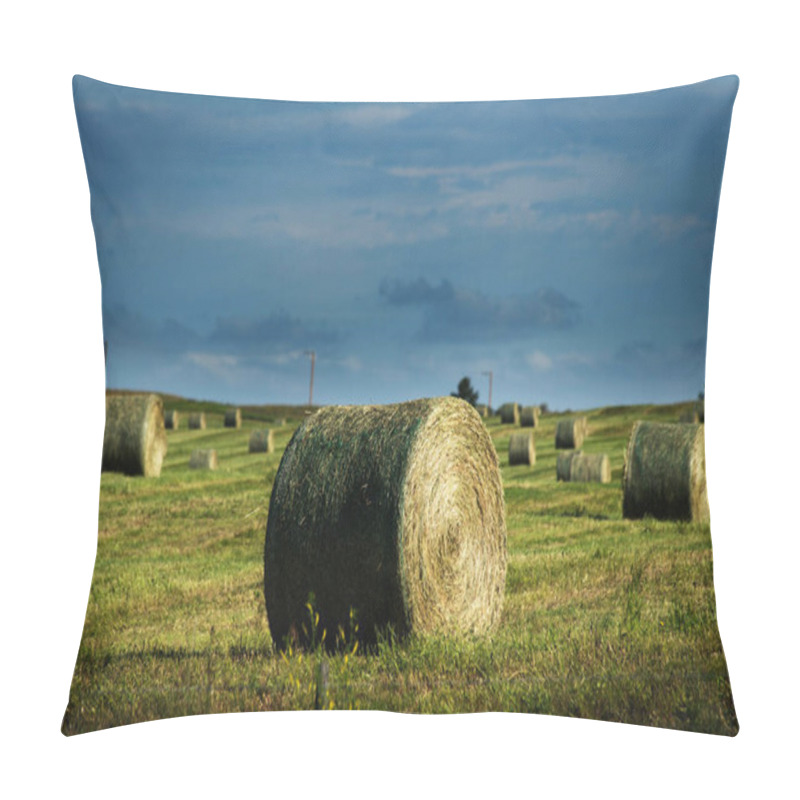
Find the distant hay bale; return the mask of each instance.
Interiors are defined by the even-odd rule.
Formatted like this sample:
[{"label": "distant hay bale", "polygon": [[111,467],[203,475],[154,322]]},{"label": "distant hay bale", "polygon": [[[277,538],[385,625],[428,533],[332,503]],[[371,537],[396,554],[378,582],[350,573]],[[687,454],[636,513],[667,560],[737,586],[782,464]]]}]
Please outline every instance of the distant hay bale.
[{"label": "distant hay bale", "polygon": [[518,425],[520,420],[519,409],[519,405],[515,402],[513,403],[506,403],[502,405],[499,412],[500,414],[502,424],[511,424]]},{"label": "distant hay bale", "polygon": [[274,438],[272,429],[254,430],[251,434],[249,442],[249,453],[272,453],[274,450]]},{"label": "distant hay bale", "polygon": [[623,517],[630,519],[637,519],[649,515],[658,519],[685,520],[700,522],[708,521],[709,515],[705,470],[704,431],[702,425],[654,423],[638,421],[634,424],[627,448],[623,481]]},{"label": "distant hay bale", "polygon": [[241,427],[242,417],[240,408],[232,408],[225,411],[224,423],[224,427],[238,429]]},{"label": "distant hay bale", "polygon": [[101,471],[120,472],[129,475],[142,475],[146,477],[159,477],[167,447],[162,399],[154,394],[106,395],[106,416]]},{"label": "distant hay bale", "polygon": [[587,454],[576,451],[570,461],[569,475],[568,480],[572,482],[584,482],[611,483],[611,473],[610,460],[606,454]]},{"label": "distant hay bale", "polygon": [[533,433],[512,433],[509,442],[509,465],[516,465],[521,464],[530,465],[535,464],[535,447]]},{"label": "distant hay bale", "polygon": [[179,412],[175,410],[164,411],[164,423],[166,429],[175,430],[179,429]]},{"label": "distant hay bale", "polygon": [[189,467],[193,469],[201,469],[216,470],[218,466],[218,461],[216,449],[196,449],[191,452],[189,463]]},{"label": "distant hay bale", "polygon": [[356,609],[360,638],[373,642],[377,631],[390,625],[399,636],[414,632],[483,633],[499,622],[504,595],[507,554],[503,491],[496,450],[479,416],[469,404],[457,398],[443,397],[383,406],[328,406],[306,418],[295,432],[281,460],[271,494],[264,552],[264,585],[267,614],[273,640],[279,647],[290,634],[308,641],[306,602],[312,592],[320,626],[331,643],[340,624],[347,631],[350,609]]},{"label": "distant hay bale", "polygon": [[696,424],[700,422],[699,414],[696,408],[690,408],[692,409],[685,410],[680,414],[679,421],[682,423],[687,423]]},{"label": "distant hay bale", "polygon": [[538,406],[526,406],[521,409],[520,414],[520,423],[521,427],[537,427],[539,423],[540,410]]},{"label": "distant hay bale", "polygon": [[487,404],[477,404],[475,407],[479,415],[483,418],[489,417],[489,410]]},{"label": "distant hay bale", "polygon": [[579,449],[582,445],[588,430],[587,422],[585,417],[578,417],[576,418],[567,418],[558,421],[555,436],[555,449]]},{"label": "distant hay bale", "polygon": [[194,413],[190,414],[188,424],[189,429],[196,430],[206,430],[206,420],[204,411],[199,413]]}]

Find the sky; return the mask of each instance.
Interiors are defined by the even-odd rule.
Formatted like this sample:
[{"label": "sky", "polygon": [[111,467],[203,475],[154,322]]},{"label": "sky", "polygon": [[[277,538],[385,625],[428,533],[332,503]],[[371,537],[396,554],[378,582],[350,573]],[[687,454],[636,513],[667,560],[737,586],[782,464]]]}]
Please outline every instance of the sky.
[{"label": "sky", "polygon": [[308,402],[310,350],[316,351],[314,404],[386,403],[451,393],[467,375],[486,403],[489,371],[493,372],[493,406],[510,401],[562,409],[691,399],[703,392],[710,269],[722,171],[737,78],[728,77],[664,91],[601,98],[461,103],[314,103],[224,98],[123,88],[76,76],[73,91],[89,183],[102,286],[104,339],[108,341],[107,386],[146,390],[239,404],[302,404]]}]

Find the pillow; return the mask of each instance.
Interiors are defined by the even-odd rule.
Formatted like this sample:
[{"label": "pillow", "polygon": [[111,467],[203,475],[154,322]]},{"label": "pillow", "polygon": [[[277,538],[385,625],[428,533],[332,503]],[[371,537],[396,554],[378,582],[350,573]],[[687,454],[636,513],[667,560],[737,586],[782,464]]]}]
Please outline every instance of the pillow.
[{"label": "pillow", "polygon": [[520,711],[607,720],[727,735],[739,731],[716,617],[704,452],[704,369],[711,256],[736,76],[636,95],[554,100],[441,103],[299,103],[174,94],[114,86],[76,75],[73,86],[102,282],[107,384],[97,555],[85,625],[62,729],[66,736],[141,721],[194,714],[279,709],[379,709],[412,712]]}]

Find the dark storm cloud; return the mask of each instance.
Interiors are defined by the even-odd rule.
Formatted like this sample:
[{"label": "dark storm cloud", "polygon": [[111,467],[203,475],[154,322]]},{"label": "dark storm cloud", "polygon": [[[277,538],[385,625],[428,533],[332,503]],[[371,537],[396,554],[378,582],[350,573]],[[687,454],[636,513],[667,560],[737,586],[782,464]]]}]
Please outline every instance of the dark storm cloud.
[{"label": "dark storm cloud", "polygon": [[194,331],[174,319],[170,318],[157,322],[141,314],[130,311],[125,305],[117,304],[103,311],[104,338],[115,345],[133,346],[145,350],[161,350],[173,352],[188,349],[198,344],[202,340]]},{"label": "dark storm cloud", "polygon": [[340,331],[325,326],[313,327],[285,312],[279,311],[264,317],[252,319],[232,316],[217,319],[215,328],[209,338],[209,344],[222,347],[239,352],[246,352],[256,349],[268,349],[273,351],[277,348],[325,347],[340,340]]},{"label": "dark storm cloud", "polygon": [[419,333],[424,339],[445,341],[482,340],[488,338],[510,340],[533,330],[561,330],[573,327],[580,319],[580,305],[554,289],[542,288],[525,295],[505,297],[490,297],[482,292],[454,287],[451,282],[443,279],[437,287],[422,276],[415,280],[385,280],[380,284],[379,293],[391,306],[416,306],[423,309],[423,324]]},{"label": "dark storm cloud", "polygon": [[284,312],[275,312],[266,317],[252,318],[231,316],[217,319],[213,330],[209,336],[202,336],[174,319],[156,321],[137,313],[132,312],[123,305],[117,305],[104,311],[104,335],[112,349],[121,346],[142,351],[158,351],[176,353],[198,350],[218,353],[223,352],[238,356],[250,355],[254,353],[272,354],[312,347],[323,351],[341,339],[339,331],[328,327],[310,325]]},{"label": "dark storm cloud", "polygon": [[455,289],[449,281],[443,280],[438,287],[434,287],[425,278],[421,277],[415,281],[393,280],[383,280],[379,287],[379,293],[390,305],[414,305],[451,302],[455,297]]}]

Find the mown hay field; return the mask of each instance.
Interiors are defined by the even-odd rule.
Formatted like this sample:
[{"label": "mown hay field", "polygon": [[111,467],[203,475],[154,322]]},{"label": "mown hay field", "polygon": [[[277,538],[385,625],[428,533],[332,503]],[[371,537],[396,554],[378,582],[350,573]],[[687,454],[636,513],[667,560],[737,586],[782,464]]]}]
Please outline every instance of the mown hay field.
[{"label": "mown hay field", "polygon": [[[544,415],[535,431],[536,465],[508,466],[509,436],[516,428],[494,417],[485,420],[500,457],[507,511],[509,557],[504,610],[498,630],[489,638],[412,637],[399,642],[388,636],[367,653],[347,631],[329,633],[340,643],[337,652],[273,649],[266,616],[263,587],[263,545],[272,484],[284,450],[302,415],[302,409],[244,409],[241,429],[223,428],[224,408],[165,399],[165,407],[206,411],[208,429],[168,431],[169,448],[158,480],[103,473],[101,481],[98,550],[84,632],[63,729],[71,734],[146,720],[199,713],[314,708],[316,664],[323,657],[329,662],[331,707],[426,712],[516,711],[583,717],[733,735],[738,729],[716,621],[709,524],[622,519],[621,482],[624,450],[634,420],[676,421],[683,406],[617,407],[586,412],[590,431],[582,452],[609,454],[612,470],[611,484],[557,482],[554,434],[559,415]],[[274,426],[275,452],[248,454],[249,434],[280,416],[288,423]],[[217,472],[188,469],[191,451],[215,448],[220,462]]]}]

